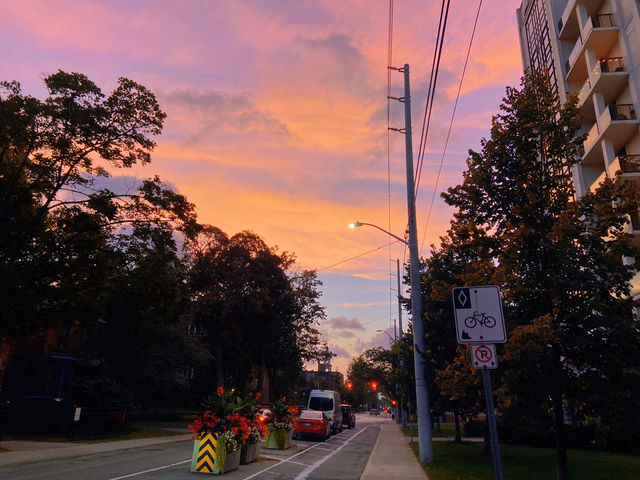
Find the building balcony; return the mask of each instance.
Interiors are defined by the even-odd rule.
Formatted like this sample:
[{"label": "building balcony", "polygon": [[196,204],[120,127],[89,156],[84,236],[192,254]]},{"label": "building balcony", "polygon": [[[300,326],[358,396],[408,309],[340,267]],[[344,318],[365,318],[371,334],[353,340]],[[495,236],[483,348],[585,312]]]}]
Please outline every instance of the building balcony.
[{"label": "building balcony", "polygon": [[582,35],[578,39],[569,57],[569,69],[567,75],[567,81],[571,83],[582,83],[588,76],[586,60],[584,53],[586,49],[590,49],[594,51],[596,57],[601,58],[607,55],[618,40],[618,28],[614,22],[613,15],[608,14],[604,15],[596,15],[589,17],[582,31]]},{"label": "building balcony", "polygon": [[625,68],[624,58],[620,57],[608,57],[601,58],[591,71],[588,78],[584,83],[578,94],[578,105],[580,108],[585,107],[582,113],[585,119],[591,121],[595,121],[592,100],[592,95],[597,92],[602,93],[605,104],[610,104],[618,97],[620,92],[625,88],[628,82],[628,73]]},{"label": "building balcony", "polygon": [[638,122],[633,104],[611,104],[600,116],[598,121],[591,129],[584,143],[584,153],[581,163],[586,166],[603,165],[603,153],[600,144],[603,139],[609,140],[612,144],[614,151],[619,151],[628,141],[632,136],[638,133]]},{"label": "building balcony", "polygon": [[605,0],[569,0],[558,23],[559,39],[565,41],[569,41],[574,40],[580,36],[580,26],[577,13],[577,8],[578,4],[584,6],[586,14],[590,16],[596,14],[601,8]]},{"label": "building balcony", "polygon": [[640,155],[634,154],[636,155],[619,155],[617,158],[619,162],[621,170],[623,174],[636,173],[640,173]]}]

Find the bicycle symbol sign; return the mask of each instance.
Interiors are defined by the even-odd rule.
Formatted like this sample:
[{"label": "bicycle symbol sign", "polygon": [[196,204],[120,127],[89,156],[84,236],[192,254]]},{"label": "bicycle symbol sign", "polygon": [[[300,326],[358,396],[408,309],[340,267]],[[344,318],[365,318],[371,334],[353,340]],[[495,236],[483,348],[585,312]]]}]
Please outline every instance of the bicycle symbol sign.
[{"label": "bicycle symbol sign", "polygon": [[470,287],[455,287],[452,292],[455,316],[456,330],[459,344],[480,344],[503,343],[507,341],[499,289],[497,286],[472,286]]}]

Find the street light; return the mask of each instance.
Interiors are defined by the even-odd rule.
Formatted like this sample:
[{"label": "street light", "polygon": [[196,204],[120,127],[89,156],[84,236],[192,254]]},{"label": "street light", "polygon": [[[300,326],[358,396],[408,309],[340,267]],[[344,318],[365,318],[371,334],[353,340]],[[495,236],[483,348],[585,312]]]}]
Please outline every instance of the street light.
[{"label": "street light", "polygon": [[404,239],[376,225],[369,223],[361,222],[357,221],[349,224],[349,228],[354,229],[361,226],[370,226],[375,228],[383,232],[399,241],[403,243],[404,245],[409,246],[409,243]]},{"label": "street light", "polygon": [[[365,225],[373,227],[383,232],[401,242],[409,248],[410,256],[410,275],[411,299],[414,333],[413,337],[414,349],[415,382],[416,394],[416,409],[418,425],[420,463],[431,463],[433,459],[433,443],[431,428],[431,420],[426,370],[424,331],[422,323],[422,301],[418,251],[417,246],[417,235],[415,221],[415,205],[413,195],[413,180],[408,183],[408,193],[410,209],[409,218],[409,242],[374,224],[356,221],[348,225],[353,229]],[[407,164],[407,174],[414,174]]]},{"label": "street light", "polygon": [[386,330],[379,329],[375,331],[379,333],[382,332],[384,333],[389,337],[391,344],[395,343],[396,339],[395,341]]}]

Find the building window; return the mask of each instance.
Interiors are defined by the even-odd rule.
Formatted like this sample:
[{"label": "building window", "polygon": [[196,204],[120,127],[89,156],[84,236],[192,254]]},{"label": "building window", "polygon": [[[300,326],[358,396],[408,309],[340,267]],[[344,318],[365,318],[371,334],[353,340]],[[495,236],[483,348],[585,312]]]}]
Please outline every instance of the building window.
[{"label": "building window", "polygon": [[547,71],[552,89],[557,95],[558,91],[558,85],[549,30],[544,8],[544,4],[542,0],[534,0],[525,22],[525,26],[529,58],[532,69],[540,71]]},{"label": "building window", "polygon": [[188,335],[195,336],[197,333],[197,326],[194,324],[191,324],[187,325],[187,331]]}]

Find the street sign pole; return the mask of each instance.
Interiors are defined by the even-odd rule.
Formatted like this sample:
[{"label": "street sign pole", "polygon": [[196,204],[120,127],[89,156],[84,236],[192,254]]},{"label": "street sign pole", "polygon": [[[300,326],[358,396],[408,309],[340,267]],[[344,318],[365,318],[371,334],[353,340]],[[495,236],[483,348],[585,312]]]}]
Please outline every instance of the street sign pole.
[{"label": "street sign pole", "polygon": [[498,436],[492,389],[490,373],[488,368],[482,368],[483,383],[486,405],[487,421],[489,425],[492,455],[493,459],[495,476],[495,480],[503,480],[503,476]]}]

